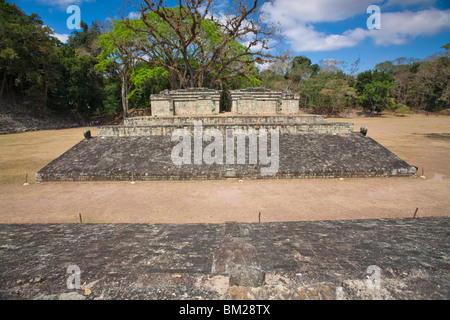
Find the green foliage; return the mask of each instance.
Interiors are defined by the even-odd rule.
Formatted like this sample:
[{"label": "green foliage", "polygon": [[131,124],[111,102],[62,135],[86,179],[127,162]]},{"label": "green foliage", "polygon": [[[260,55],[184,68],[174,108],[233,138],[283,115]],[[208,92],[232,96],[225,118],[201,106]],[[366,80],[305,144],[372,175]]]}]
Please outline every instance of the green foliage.
[{"label": "green foliage", "polygon": [[439,111],[448,108],[450,104],[450,59],[447,45],[440,47],[447,51],[443,53],[438,53],[428,58],[421,61],[414,59],[399,58],[394,61],[388,61],[378,64],[375,69],[381,71],[388,72],[394,77],[395,83],[394,97],[397,102],[410,106],[416,110]]},{"label": "green foliage", "polygon": [[170,84],[168,80],[168,72],[160,67],[156,67],[152,69],[145,63],[141,63],[134,69],[131,75],[131,80],[133,84],[134,88],[128,96],[127,99],[137,108],[146,107],[150,107],[150,95],[170,88]]},{"label": "green foliage", "polygon": [[434,57],[422,63],[415,77],[415,83],[413,87],[421,101],[417,101],[416,104],[419,108],[423,108],[428,111],[436,112],[450,107],[450,58],[447,50],[447,55]]},{"label": "green foliage", "polygon": [[361,73],[357,76],[356,88],[359,97],[359,101],[364,110],[370,111],[371,113],[380,112],[387,108],[390,101],[389,99],[392,95],[395,85],[393,77],[389,73],[376,71],[368,71]]},{"label": "green foliage", "polygon": [[357,105],[358,97],[354,88],[348,85],[344,79],[335,77],[329,74],[322,73],[316,76],[305,84],[304,88],[306,89],[305,94],[308,99],[308,103],[305,107],[313,107],[314,112],[324,114],[337,114],[348,108],[353,108]]},{"label": "green foliage", "polygon": [[[128,97],[131,90],[131,85],[130,77],[137,60],[135,46],[138,40],[134,32],[121,20],[116,20],[111,23],[112,30],[110,32],[102,34],[99,38],[99,47],[101,48],[101,52],[97,58],[98,62],[96,66],[97,70],[100,70],[113,77],[117,75],[120,79],[121,83],[121,96],[120,94],[122,108],[124,116],[128,115],[129,105]],[[130,23],[135,27],[140,27],[141,22],[138,20],[134,20]]]},{"label": "green foliage", "polygon": [[[131,67],[135,59],[133,49],[137,39],[134,32],[126,26],[124,22],[120,20],[114,20],[111,24],[112,29],[110,32],[101,34],[98,38],[98,45],[101,50],[97,58],[99,63],[95,66],[99,70],[106,71],[110,68],[114,68],[118,69],[126,67]],[[140,20],[132,20],[132,24],[138,27]]]},{"label": "green foliage", "polygon": [[103,32],[98,22],[89,26],[81,22],[82,29],[74,31],[65,44],[57,40],[36,14],[27,15],[14,4],[0,0],[0,98],[11,97],[21,97],[23,103],[35,114],[46,114],[54,112],[90,116],[96,114],[112,115],[120,111],[127,112],[128,107],[137,108],[150,106],[150,95],[169,88],[181,88],[193,86],[209,86],[223,90],[222,103],[226,110],[230,104],[229,90],[250,87],[262,86],[277,90],[288,89],[300,95],[300,106],[318,113],[337,114],[348,108],[361,108],[372,113],[387,110],[400,114],[407,114],[414,110],[424,110],[437,112],[450,108],[450,44],[443,45],[440,52],[426,59],[401,58],[377,64],[375,68],[356,75],[359,59],[349,68],[335,60],[323,60],[319,66],[304,56],[297,56],[288,62],[284,59],[278,60],[267,69],[261,72],[255,68],[255,58],[245,45],[215,21],[206,18],[201,20],[186,7],[162,8],[158,12],[146,11],[143,19],[112,21],[110,32]]},{"label": "green foliage", "polygon": [[318,64],[313,64],[309,58],[302,56],[296,56],[292,61],[290,69],[286,73],[285,77],[290,80],[295,82],[299,82],[303,80],[307,80],[315,75],[319,72],[320,68]]},{"label": "green foliage", "polygon": [[267,70],[261,71],[260,75],[262,86],[272,89],[277,90],[285,88],[288,86],[287,80],[286,79],[282,73],[278,73],[272,70]]},{"label": "green foliage", "polygon": [[[274,64],[268,69],[261,72],[260,76],[263,86],[276,90],[289,89],[300,95],[300,107],[309,108],[318,113],[338,113],[345,109],[350,108],[356,109],[361,108],[372,113],[381,112],[386,109],[395,112],[411,112],[411,107],[415,110],[440,111],[450,107],[450,69],[449,44],[441,47],[447,51],[443,53],[438,53],[424,60],[408,58],[399,58],[394,61],[387,61],[377,64],[375,68],[361,73],[354,77],[354,68],[346,74],[336,66],[340,63],[333,60],[323,61],[321,67],[312,64],[309,58],[302,56],[294,57],[290,64]],[[353,65],[359,64],[358,59]]]},{"label": "green foliage", "polygon": [[[203,11],[211,5],[195,1],[188,6],[181,5],[171,8],[163,7],[161,2],[141,11],[141,19],[135,20],[123,20],[128,28],[134,31],[138,44],[136,48],[139,57],[146,56],[150,68],[163,67],[168,73],[168,78],[172,89],[196,87],[225,88],[260,85],[254,64],[256,60],[255,55],[260,59],[261,54],[251,51],[248,46],[241,43],[245,35],[254,35],[264,30],[261,25],[257,28],[249,22],[245,27],[242,25],[244,20],[234,19],[231,24],[222,23],[215,19],[209,17]],[[255,45],[268,41],[259,39],[251,41]],[[239,7],[242,15],[245,10],[244,5]],[[266,36],[270,39],[272,35],[267,32]],[[231,16],[225,19],[233,19]]]},{"label": "green foliage", "polygon": [[412,113],[409,107],[403,104],[399,103],[396,104],[395,113],[398,114],[410,114]]},{"label": "green foliage", "polygon": [[69,38],[68,43],[61,48],[61,56],[62,64],[65,70],[65,75],[64,80],[67,99],[67,105],[73,113],[88,115],[97,114],[101,113],[103,108],[104,92],[104,79],[101,73],[94,68],[97,63],[97,54],[100,53],[97,40],[100,33],[99,29],[94,23],[90,29],[84,24],[82,24],[83,30],[74,32]]},{"label": "green foliage", "polygon": [[121,86],[120,81],[111,81],[110,83],[106,84],[104,88],[105,100],[103,101],[104,107],[104,112],[107,116],[111,116],[121,111],[122,108],[121,103]]},{"label": "green foliage", "polygon": [[0,93],[0,98],[7,94],[21,97],[24,105],[33,113],[42,115],[52,112],[91,114],[102,110],[102,94],[103,78],[93,70],[98,52],[96,41],[100,32],[96,25],[89,29],[86,24],[83,24],[83,30],[74,32],[70,37],[67,44],[63,44],[53,36],[52,30],[44,25],[36,14],[26,15],[15,5],[0,1],[0,79],[2,79]]},{"label": "green foliage", "polygon": [[300,95],[300,106],[303,108],[311,108],[315,113],[330,114],[337,114],[348,108],[354,108],[358,107],[358,98],[355,88],[351,86],[346,75],[340,71],[336,72],[330,72],[329,68],[324,69],[320,68],[318,64],[313,64],[309,58],[302,56],[298,56],[293,58],[290,63],[281,63],[273,65],[270,69],[261,72],[261,77],[263,86],[273,89],[279,90],[288,89]]},{"label": "green foliage", "polygon": [[387,101],[386,106],[386,110],[394,112],[396,110],[397,106],[397,104],[393,98],[389,98]]},{"label": "green foliage", "polygon": [[36,14],[28,16],[24,13],[15,5],[0,1],[0,73],[2,81],[0,91],[0,98],[7,94],[17,94],[23,97],[23,102],[30,107],[31,111],[38,114],[47,113],[50,105],[49,98],[49,93],[54,86],[54,82],[58,79],[57,68],[56,49],[57,40],[50,36],[51,32],[50,28],[44,27],[42,22]]}]

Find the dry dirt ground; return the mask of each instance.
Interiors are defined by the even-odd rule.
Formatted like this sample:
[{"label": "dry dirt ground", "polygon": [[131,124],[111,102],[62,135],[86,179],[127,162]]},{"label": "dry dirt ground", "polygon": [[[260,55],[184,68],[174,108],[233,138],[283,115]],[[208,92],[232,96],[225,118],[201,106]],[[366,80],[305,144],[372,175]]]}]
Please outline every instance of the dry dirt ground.
[{"label": "dry dirt ground", "polygon": [[[331,121],[354,122],[356,131],[363,125],[368,127],[368,135],[409,163],[419,168],[418,176],[410,178],[394,178],[287,180],[166,181],[146,182],[94,182],[34,183],[34,175],[38,170],[83,139],[83,128],[30,132],[0,136],[0,223],[79,223],[81,214],[83,223],[222,223],[226,221],[257,222],[260,214],[261,222],[412,217],[417,209],[417,217],[440,216],[450,216],[450,117],[415,115],[403,117],[386,116],[369,118],[327,119]],[[29,185],[23,186],[27,173]],[[96,135],[96,128],[91,128],[92,135]],[[419,178],[423,173],[426,178]]]}]

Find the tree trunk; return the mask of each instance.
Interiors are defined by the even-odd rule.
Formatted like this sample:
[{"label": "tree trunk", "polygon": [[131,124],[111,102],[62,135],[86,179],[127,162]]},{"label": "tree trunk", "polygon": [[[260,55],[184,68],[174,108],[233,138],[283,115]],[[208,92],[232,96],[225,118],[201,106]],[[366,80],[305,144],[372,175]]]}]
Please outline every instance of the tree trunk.
[{"label": "tree trunk", "polygon": [[3,74],[3,80],[2,85],[0,91],[0,100],[3,96],[3,92],[6,82],[6,70]]},{"label": "tree trunk", "polygon": [[186,54],[184,54],[185,66],[189,72],[189,85],[192,89],[195,85],[194,78],[194,72],[191,65],[190,64],[188,58]]},{"label": "tree trunk", "polygon": [[121,88],[122,104],[124,118],[126,118],[128,114],[128,101],[126,98],[128,94],[127,90],[128,86],[128,81],[126,71],[122,74],[122,86]]},{"label": "tree trunk", "polygon": [[177,76],[175,72],[171,70],[170,72],[169,70],[169,80],[171,87],[172,90],[177,90],[178,88]]},{"label": "tree trunk", "polygon": [[44,108],[43,112],[45,113],[47,112],[48,104],[48,94],[49,84],[48,86],[49,78],[49,73],[48,66],[46,66],[45,70],[44,87],[44,91],[43,108]]},{"label": "tree trunk", "polygon": [[44,115],[47,111],[48,107],[48,85],[46,82],[44,86],[43,109],[43,110]]}]

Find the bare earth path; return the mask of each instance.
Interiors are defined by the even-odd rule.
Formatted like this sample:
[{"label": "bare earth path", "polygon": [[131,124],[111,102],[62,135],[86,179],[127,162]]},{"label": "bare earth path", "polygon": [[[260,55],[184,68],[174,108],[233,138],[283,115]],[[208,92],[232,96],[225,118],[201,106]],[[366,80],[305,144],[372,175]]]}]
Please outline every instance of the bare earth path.
[{"label": "bare earth path", "polygon": [[[412,165],[419,167],[419,176],[424,171],[425,178],[396,178],[289,180],[273,180],[255,181],[251,180],[148,182],[139,182],[132,184],[125,182],[34,183],[34,175],[41,168],[81,140],[84,128],[33,132],[0,136],[0,223],[78,223],[80,213],[84,223],[221,223],[227,221],[256,222],[261,211],[261,222],[379,218],[412,217],[418,207],[417,216],[450,216],[450,117],[422,116],[394,117],[387,116],[379,118],[328,119],[328,121],[355,122],[355,130],[364,125],[369,128],[368,135]],[[22,186],[28,173],[30,185]],[[91,128],[92,133],[96,135],[96,128]]]}]

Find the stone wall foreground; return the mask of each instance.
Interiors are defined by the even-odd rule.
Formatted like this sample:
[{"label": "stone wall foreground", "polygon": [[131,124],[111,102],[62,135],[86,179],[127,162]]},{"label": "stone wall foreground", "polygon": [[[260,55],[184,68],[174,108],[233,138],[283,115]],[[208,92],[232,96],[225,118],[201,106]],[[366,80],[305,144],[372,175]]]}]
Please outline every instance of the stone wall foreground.
[{"label": "stone wall foreground", "polygon": [[[393,219],[251,223],[194,224],[0,224],[0,262],[0,299],[96,299],[115,300],[120,299],[193,300],[225,299],[225,303],[233,299],[276,300],[297,299],[329,300],[394,299],[408,300],[415,299],[450,300],[450,267],[448,259],[450,252],[448,233],[450,221],[447,217]],[[259,287],[233,286],[231,274],[213,274],[213,266],[217,259],[217,250],[227,237],[245,242],[247,247],[253,247],[259,266],[266,275],[266,283]],[[68,289],[66,283],[70,276],[66,271],[69,265],[76,265],[80,268],[81,284],[92,291],[87,297],[82,290]],[[371,265],[379,268],[380,288],[369,288],[368,283],[376,284],[368,270]],[[244,259],[242,250],[228,250],[238,258]],[[272,317],[282,312],[270,303]],[[179,309],[174,309],[175,316]]]}]

